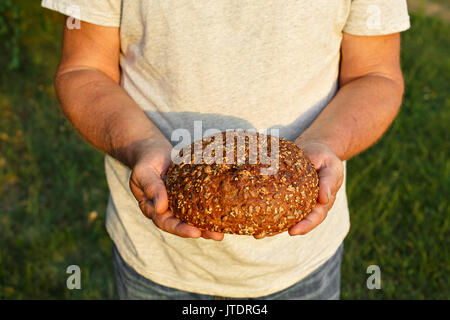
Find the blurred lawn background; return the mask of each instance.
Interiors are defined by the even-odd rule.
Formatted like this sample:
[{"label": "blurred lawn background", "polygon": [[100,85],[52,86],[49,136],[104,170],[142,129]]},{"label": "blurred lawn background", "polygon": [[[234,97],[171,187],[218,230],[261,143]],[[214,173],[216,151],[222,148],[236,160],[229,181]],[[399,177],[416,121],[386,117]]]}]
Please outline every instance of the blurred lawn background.
[{"label": "blurred lawn background", "polygon": [[[0,65],[3,71],[0,75],[0,299],[115,299],[111,253],[111,242],[104,228],[105,210],[108,194],[103,168],[103,155],[84,142],[64,117],[55,98],[52,81],[60,56],[62,16],[40,8],[40,1],[18,0],[1,0],[0,5]],[[449,251],[450,129],[450,26],[448,20],[448,1],[436,0],[423,5],[418,1],[413,1],[412,28],[403,35],[402,63],[406,81],[406,94],[400,115],[383,138],[371,149],[349,161],[347,186],[351,213],[351,231],[345,242],[345,251],[342,269],[342,299],[449,299],[450,255]],[[66,267],[72,264],[80,265],[82,272],[82,290],[69,291],[66,287]],[[373,264],[379,265],[382,273],[382,290],[368,290],[366,286],[366,268]]]}]

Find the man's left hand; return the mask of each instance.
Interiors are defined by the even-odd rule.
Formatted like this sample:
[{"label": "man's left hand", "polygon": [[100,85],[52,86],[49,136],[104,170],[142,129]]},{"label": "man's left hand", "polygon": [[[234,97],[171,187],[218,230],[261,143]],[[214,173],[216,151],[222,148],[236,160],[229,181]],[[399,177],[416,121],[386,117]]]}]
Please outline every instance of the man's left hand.
[{"label": "man's left hand", "polygon": [[344,170],[342,161],[338,158],[330,147],[325,143],[318,141],[304,141],[300,138],[295,143],[305,151],[307,157],[311,160],[319,176],[319,191],[318,202],[310,213],[301,221],[289,229],[290,236],[298,235],[302,235],[306,234],[323,222],[334,203],[337,193],[343,182]]}]

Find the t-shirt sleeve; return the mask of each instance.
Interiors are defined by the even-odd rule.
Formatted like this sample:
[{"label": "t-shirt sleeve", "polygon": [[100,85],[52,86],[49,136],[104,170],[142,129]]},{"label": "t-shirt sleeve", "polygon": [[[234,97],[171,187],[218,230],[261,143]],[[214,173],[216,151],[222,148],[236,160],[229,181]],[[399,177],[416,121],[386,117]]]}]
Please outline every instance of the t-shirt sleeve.
[{"label": "t-shirt sleeve", "polygon": [[349,14],[345,25],[343,29],[344,32],[355,35],[368,36],[382,35],[400,32],[409,29],[410,25],[410,19],[408,13],[407,4],[406,0],[352,0]]},{"label": "t-shirt sleeve", "polygon": [[103,26],[114,27],[119,27],[121,18],[121,0],[42,0],[41,6],[53,10],[82,21]]}]

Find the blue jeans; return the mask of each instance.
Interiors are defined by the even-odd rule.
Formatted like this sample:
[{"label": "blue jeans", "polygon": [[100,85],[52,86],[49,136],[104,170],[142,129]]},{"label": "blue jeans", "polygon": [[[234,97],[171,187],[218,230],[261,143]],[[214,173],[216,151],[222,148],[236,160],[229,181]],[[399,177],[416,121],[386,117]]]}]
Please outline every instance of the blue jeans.
[{"label": "blue jeans", "polygon": [[[113,247],[113,256],[115,271],[116,288],[119,299],[146,300],[201,300],[232,299],[230,298],[194,293],[180,290],[163,286],[152,281],[140,275],[130,266],[121,257],[115,246]],[[305,278],[291,286],[278,292],[268,295],[256,298],[242,298],[246,300],[338,300],[340,296],[340,275],[343,246],[343,242],[334,255],[321,266]]]}]

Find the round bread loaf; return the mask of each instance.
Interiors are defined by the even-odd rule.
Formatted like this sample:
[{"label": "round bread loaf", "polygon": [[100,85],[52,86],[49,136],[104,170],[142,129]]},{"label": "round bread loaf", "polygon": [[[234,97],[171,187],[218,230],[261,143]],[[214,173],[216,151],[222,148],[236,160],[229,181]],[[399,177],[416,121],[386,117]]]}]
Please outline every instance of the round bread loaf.
[{"label": "round bread loaf", "polygon": [[249,235],[272,235],[285,231],[308,215],[316,203],[318,195],[318,176],[313,165],[305,155],[304,151],[287,140],[251,131],[227,131],[197,141],[179,151],[178,155],[172,162],[168,169],[166,183],[169,200],[169,209],[181,220],[200,229],[232,234]]}]

